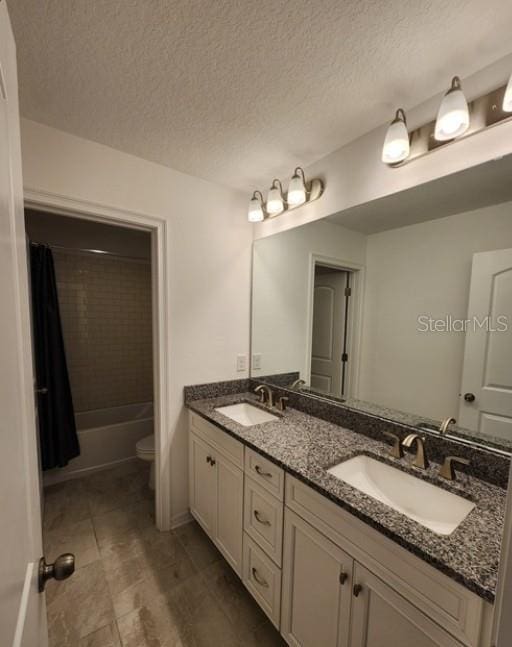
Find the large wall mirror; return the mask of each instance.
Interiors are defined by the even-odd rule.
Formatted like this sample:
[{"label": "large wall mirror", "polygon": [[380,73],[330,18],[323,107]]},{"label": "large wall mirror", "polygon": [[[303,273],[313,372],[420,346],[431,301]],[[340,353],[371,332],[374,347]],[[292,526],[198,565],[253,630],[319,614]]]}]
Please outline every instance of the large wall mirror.
[{"label": "large wall mirror", "polygon": [[455,418],[449,427],[453,432],[512,448],[512,155],[332,216],[258,240],[254,243],[252,307],[252,377],[377,413],[383,417],[437,428],[444,419]]}]

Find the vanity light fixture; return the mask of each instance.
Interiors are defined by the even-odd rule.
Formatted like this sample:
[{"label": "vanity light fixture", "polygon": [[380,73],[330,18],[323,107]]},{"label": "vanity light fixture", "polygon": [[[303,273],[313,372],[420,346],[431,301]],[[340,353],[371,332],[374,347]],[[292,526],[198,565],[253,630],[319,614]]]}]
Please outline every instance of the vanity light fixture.
[{"label": "vanity light fixture", "polygon": [[319,179],[315,178],[307,182],[304,171],[301,167],[297,167],[294,172],[289,184],[287,193],[285,198],[281,182],[279,179],[274,179],[268,192],[266,204],[264,203],[262,195],[260,191],[255,190],[249,203],[248,216],[249,222],[260,222],[267,218],[271,218],[310,202],[317,199],[322,195],[324,188],[323,182]]},{"label": "vanity light fixture", "polygon": [[249,203],[248,214],[248,222],[260,222],[264,220],[266,216],[262,193],[256,189]]},{"label": "vanity light fixture", "polygon": [[270,188],[267,195],[266,208],[269,216],[275,216],[281,213],[285,210],[285,202],[283,194],[282,185],[279,179],[274,179]]},{"label": "vanity light fixture", "polygon": [[405,160],[409,156],[410,148],[409,133],[407,127],[406,118],[404,110],[400,108],[396,112],[395,117],[389,126],[386,135],[383,146],[381,159],[385,163],[390,165],[397,164]]},{"label": "vanity light fixture", "polygon": [[505,90],[505,94],[503,99],[502,108],[504,112],[508,113],[512,112],[512,75],[511,75]]},{"label": "vanity light fixture", "polygon": [[470,121],[468,104],[462,89],[459,76],[455,76],[452,80],[451,86],[443,98],[437,116],[434,136],[437,141],[449,141],[465,133],[469,126]]}]

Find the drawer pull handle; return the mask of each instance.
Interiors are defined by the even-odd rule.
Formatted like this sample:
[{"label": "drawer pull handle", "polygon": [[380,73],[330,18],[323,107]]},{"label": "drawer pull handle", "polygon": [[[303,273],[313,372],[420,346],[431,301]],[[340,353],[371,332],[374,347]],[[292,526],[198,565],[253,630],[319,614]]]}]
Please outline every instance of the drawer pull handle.
[{"label": "drawer pull handle", "polygon": [[268,478],[272,478],[272,474],[263,470],[262,469],[259,465],[256,465],[254,469],[259,475]]},{"label": "drawer pull handle", "polygon": [[269,520],[263,518],[258,510],[254,510],[254,514],[253,512],[255,518],[260,524],[268,526],[271,526],[271,524]]},{"label": "drawer pull handle", "polygon": [[268,584],[258,573],[257,569],[254,567],[252,567],[252,574],[255,581],[261,586],[268,588]]},{"label": "drawer pull handle", "polygon": [[353,593],[354,597],[358,597],[360,593],[361,593],[363,588],[362,585],[358,584],[355,584],[353,588]]},{"label": "drawer pull handle", "polygon": [[341,571],[339,576],[339,580],[341,585],[344,585],[347,580],[348,576],[347,572]]}]

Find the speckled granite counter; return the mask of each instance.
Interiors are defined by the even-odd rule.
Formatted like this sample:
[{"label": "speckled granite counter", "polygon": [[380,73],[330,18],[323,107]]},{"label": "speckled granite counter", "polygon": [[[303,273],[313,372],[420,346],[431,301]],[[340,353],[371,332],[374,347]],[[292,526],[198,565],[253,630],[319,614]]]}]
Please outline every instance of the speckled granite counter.
[{"label": "speckled granite counter", "polygon": [[[278,421],[245,427],[216,412],[214,408],[242,401],[257,402],[251,392],[186,402],[189,408],[258,452],[402,546],[488,601],[493,601],[496,587],[500,546],[504,515],[506,491],[481,480],[459,473],[457,482],[451,483],[437,476],[439,466],[433,463],[427,472],[410,466],[411,455],[401,460],[390,458],[388,444],[289,408]],[[372,455],[475,502],[477,506],[450,536],[439,535],[327,473],[327,468],[360,453]]]}]

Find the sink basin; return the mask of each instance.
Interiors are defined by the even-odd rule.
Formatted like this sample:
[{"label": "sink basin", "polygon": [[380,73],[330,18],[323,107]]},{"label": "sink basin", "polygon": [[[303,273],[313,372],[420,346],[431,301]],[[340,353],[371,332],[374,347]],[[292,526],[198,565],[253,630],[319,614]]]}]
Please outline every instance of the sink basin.
[{"label": "sink basin", "polygon": [[276,416],[264,410],[245,402],[217,408],[216,407],[215,411],[222,414],[227,417],[244,426],[251,426],[267,422],[279,420],[278,416]]},{"label": "sink basin", "polygon": [[433,531],[442,535],[450,535],[474,508],[475,504],[461,497],[391,466],[364,455],[360,455],[339,464],[329,469],[329,473],[359,490],[394,509]]}]

